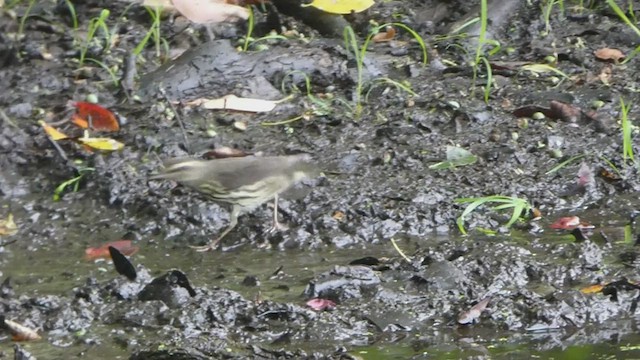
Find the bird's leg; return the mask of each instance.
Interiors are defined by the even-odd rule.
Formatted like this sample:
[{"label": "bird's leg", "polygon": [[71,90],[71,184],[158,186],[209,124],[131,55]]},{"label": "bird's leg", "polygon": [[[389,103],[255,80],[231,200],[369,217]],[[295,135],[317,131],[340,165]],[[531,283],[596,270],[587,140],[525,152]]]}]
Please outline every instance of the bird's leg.
[{"label": "bird's leg", "polygon": [[238,221],[238,217],[240,214],[240,208],[236,206],[233,206],[230,216],[230,223],[228,227],[216,238],[212,240],[209,244],[202,246],[190,246],[197,251],[200,252],[212,251],[215,250],[222,239],[237,225]]},{"label": "bird's leg", "polygon": [[274,200],[273,222],[273,223],[272,227],[268,230],[269,234],[274,232],[289,229],[286,225],[279,223],[278,218],[278,196],[276,193]]}]

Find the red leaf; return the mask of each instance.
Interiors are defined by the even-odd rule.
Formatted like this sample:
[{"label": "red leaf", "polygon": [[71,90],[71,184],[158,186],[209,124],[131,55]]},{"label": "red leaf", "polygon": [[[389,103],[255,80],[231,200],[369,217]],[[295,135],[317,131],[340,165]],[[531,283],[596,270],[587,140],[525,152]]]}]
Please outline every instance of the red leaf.
[{"label": "red leaf", "polygon": [[100,258],[110,259],[111,257],[109,250],[109,246],[116,248],[123,254],[127,256],[130,256],[136,253],[140,248],[136,246],[132,246],[132,240],[119,240],[106,243],[99,247],[93,247],[85,249],[85,260],[92,260]]},{"label": "red leaf", "polygon": [[577,216],[570,216],[568,217],[563,217],[559,219],[552,224],[550,226],[551,229],[573,229],[577,227],[580,223],[580,218]]},{"label": "red leaf", "polygon": [[72,122],[78,126],[85,129],[91,127],[91,129],[98,131],[104,131],[111,132],[118,131],[120,127],[118,120],[114,113],[107,109],[99,105],[86,102],[73,102],[72,105],[76,107],[77,111],[72,117]]},{"label": "red leaf", "polygon": [[578,216],[570,216],[566,217],[562,217],[560,218],[550,225],[550,228],[553,229],[572,230],[576,228],[587,229],[592,229],[595,227],[587,222],[582,222]]}]

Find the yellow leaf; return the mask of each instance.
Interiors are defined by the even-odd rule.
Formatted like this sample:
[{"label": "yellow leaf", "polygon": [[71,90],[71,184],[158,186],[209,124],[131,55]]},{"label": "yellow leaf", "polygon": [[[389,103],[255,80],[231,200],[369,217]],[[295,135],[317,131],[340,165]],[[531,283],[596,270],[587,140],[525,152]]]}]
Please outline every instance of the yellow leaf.
[{"label": "yellow leaf", "polygon": [[84,137],[82,138],[78,138],[78,142],[79,142],[92,148],[100,150],[105,150],[110,151],[121,150],[124,146],[124,144],[110,138],[92,138]]},{"label": "yellow leaf", "polygon": [[323,11],[328,13],[339,14],[349,14],[354,11],[355,13],[363,11],[369,8],[374,5],[374,0],[313,0],[313,3],[301,5],[304,7],[307,6],[312,6],[317,8]]},{"label": "yellow leaf", "polygon": [[69,138],[68,137],[68,136],[59,131],[46,123],[47,122],[41,121],[39,121],[39,123],[50,138],[55,141],[65,139]]},{"label": "yellow leaf", "polygon": [[0,235],[13,235],[17,232],[18,228],[13,219],[13,215],[9,214],[6,219],[0,220]]},{"label": "yellow leaf", "polygon": [[593,285],[580,289],[581,292],[585,294],[589,294],[601,292],[604,286],[605,285],[599,284],[595,284],[597,285]]}]

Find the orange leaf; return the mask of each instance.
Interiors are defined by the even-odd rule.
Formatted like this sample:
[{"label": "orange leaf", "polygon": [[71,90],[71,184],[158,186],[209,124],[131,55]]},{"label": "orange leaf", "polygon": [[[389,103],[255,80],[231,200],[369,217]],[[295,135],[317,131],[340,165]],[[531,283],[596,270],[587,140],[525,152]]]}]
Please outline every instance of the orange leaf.
[{"label": "orange leaf", "polygon": [[109,246],[116,248],[123,254],[127,256],[130,256],[136,253],[140,248],[136,246],[133,246],[131,240],[119,240],[106,243],[99,247],[90,247],[85,250],[85,260],[93,260],[101,258],[107,259],[111,258],[109,250]]},{"label": "orange leaf", "polygon": [[395,29],[391,26],[387,26],[386,28],[386,32],[380,32],[376,34],[371,38],[375,42],[386,42],[390,41],[395,37],[396,33]]},{"label": "orange leaf", "polygon": [[114,113],[107,109],[99,105],[86,102],[73,102],[72,104],[76,107],[77,111],[72,117],[72,122],[78,126],[85,129],[91,127],[91,129],[98,131],[105,131],[109,132],[118,131],[120,127],[118,120]]}]

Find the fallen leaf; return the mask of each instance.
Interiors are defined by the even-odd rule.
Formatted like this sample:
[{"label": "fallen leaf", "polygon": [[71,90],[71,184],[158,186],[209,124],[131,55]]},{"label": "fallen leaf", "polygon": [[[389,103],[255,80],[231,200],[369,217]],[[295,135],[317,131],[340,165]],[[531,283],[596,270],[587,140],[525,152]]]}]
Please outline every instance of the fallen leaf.
[{"label": "fallen leaf", "polygon": [[376,34],[372,37],[372,41],[375,42],[387,42],[393,40],[396,34],[396,33],[395,29],[391,26],[387,26],[385,32],[380,32]]},{"label": "fallen leaf", "polygon": [[16,322],[9,320],[5,319],[4,316],[1,316],[2,323],[2,327],[11,333],[13,341],[29,341],[38,340],[42,338],[36,333],[36,331]]},{"label": "fallen leaf", "polygon": [[249,16],[249,12],[246,8],[235,5],[228,4],[223,0],[172,0],[173,5],[177,11],[192,22],[201,24],[226,22],[233,21],[240,19],[246,20]]},{"label": "fallen leaf", "polygon": [[605,285],[600,284],[596,284],[594,285],[593,285],[580,289],[580,293],[581,292],[585,294],[591,294],[601,292],[603,288]]},{"label": "fallen leaf", "polygon": [[550,229],[568,230],[572,230],[576,228],[592,229],[594,226],[586,222],[582,222],[578,216],[569,216],[567,217],[562,217],[560,218],[550,225]]},{"label": "fallen leaf", "polygon": [[622,179],[619,175],[614,173],[603,167],[601,167],[599,172],[599,176],[607,182],[610,183],[615,183],[621,181]]},{"label": "fallen leaf", "polygon": [[91,148],[99,150],[112,151],[120,150],[124,148],[124,144],[110,138],[96,138],[82,137],[77,139],[78,142]]},{"label": "fallen leaf", "polygon": [[624,59],[625,57],[624,53],[621,50],[612,48],[600,48],[602,49],[595,50],[594,54],[597,59],[602,60],[606,60],[604,61],[611,60],[617,62]]},{"label": "fallen leaf", "polygon": [[299,6],[303,7],[312,6],[325,12],[335,14],[348,14],[361,12],[369,8],[374,5],[374,0],[313,0],[313,2],[309,4],[303,4]]},{"label": "fallen leaf", "polygon": [[334,301],[327,299],[315,298],[308,301],[307,301],[306,305],[316,311],[332,310],[336,307],[336,303]]},{"label": "fallen leaf", "polygon": [[75,114],[72,117],[72,122],[83,129],[89,128],[93,130],[100,131],[114,132],[119,130],[120,124],[115,114],[109,110],[97,104],[86,102],[72,102],[72,105],[77,109]]},{"label": "fallen leaf", "polygon": [[47,122],[41,121],[37,122],[42,126],[46,134],[54,141],[56,141],[64,139],[68,139],[68,136],[59,131],[46,123]]},{"label": "fallen leaf", "polygon": [[554,116],[548,116],[553,119],[560,119],[567,122],[574,123],[578,122],[582,116],[582,110],[578,107],[571,104],[555,100],[551,100],[549,103],[550,109],[553,115]]},{"label": "fallen leaf", "polygon": [[131,240],[119,240],[106,243],[99,247],[90,247],[85,250],[85,260],[93,260],[101,258],[107,259],[111,258],[109,247],[113,247],[119,250],[123,254],[127,256],[131,256],[138,252],[139,248],[138,246],[133,246]]},{"label": "fallen leaf", "polygon": [[473,306],[467,311],[462,312],[459,316],[457,320],[459,324],[465,325],[472,324],[477,322],[482,313],[486,308],[491,298],[487,297],[479,302]]},{"label": "fallen leaf", "polygon": [[0,235],[14,235],[18,230],[17,226],[13,220],[13,216],[10,212],[7,217],[6,219],[0,220]]},{"label": "fallen leaf", "polygon": [[217,99],[199,99],[188,102],[187,105],[199,105],[206,109],[220,109],[253,112],[267,112],[272,111],[279,102],[279,101],[268,100],[249,98],[241,98],[231,94]]}]

